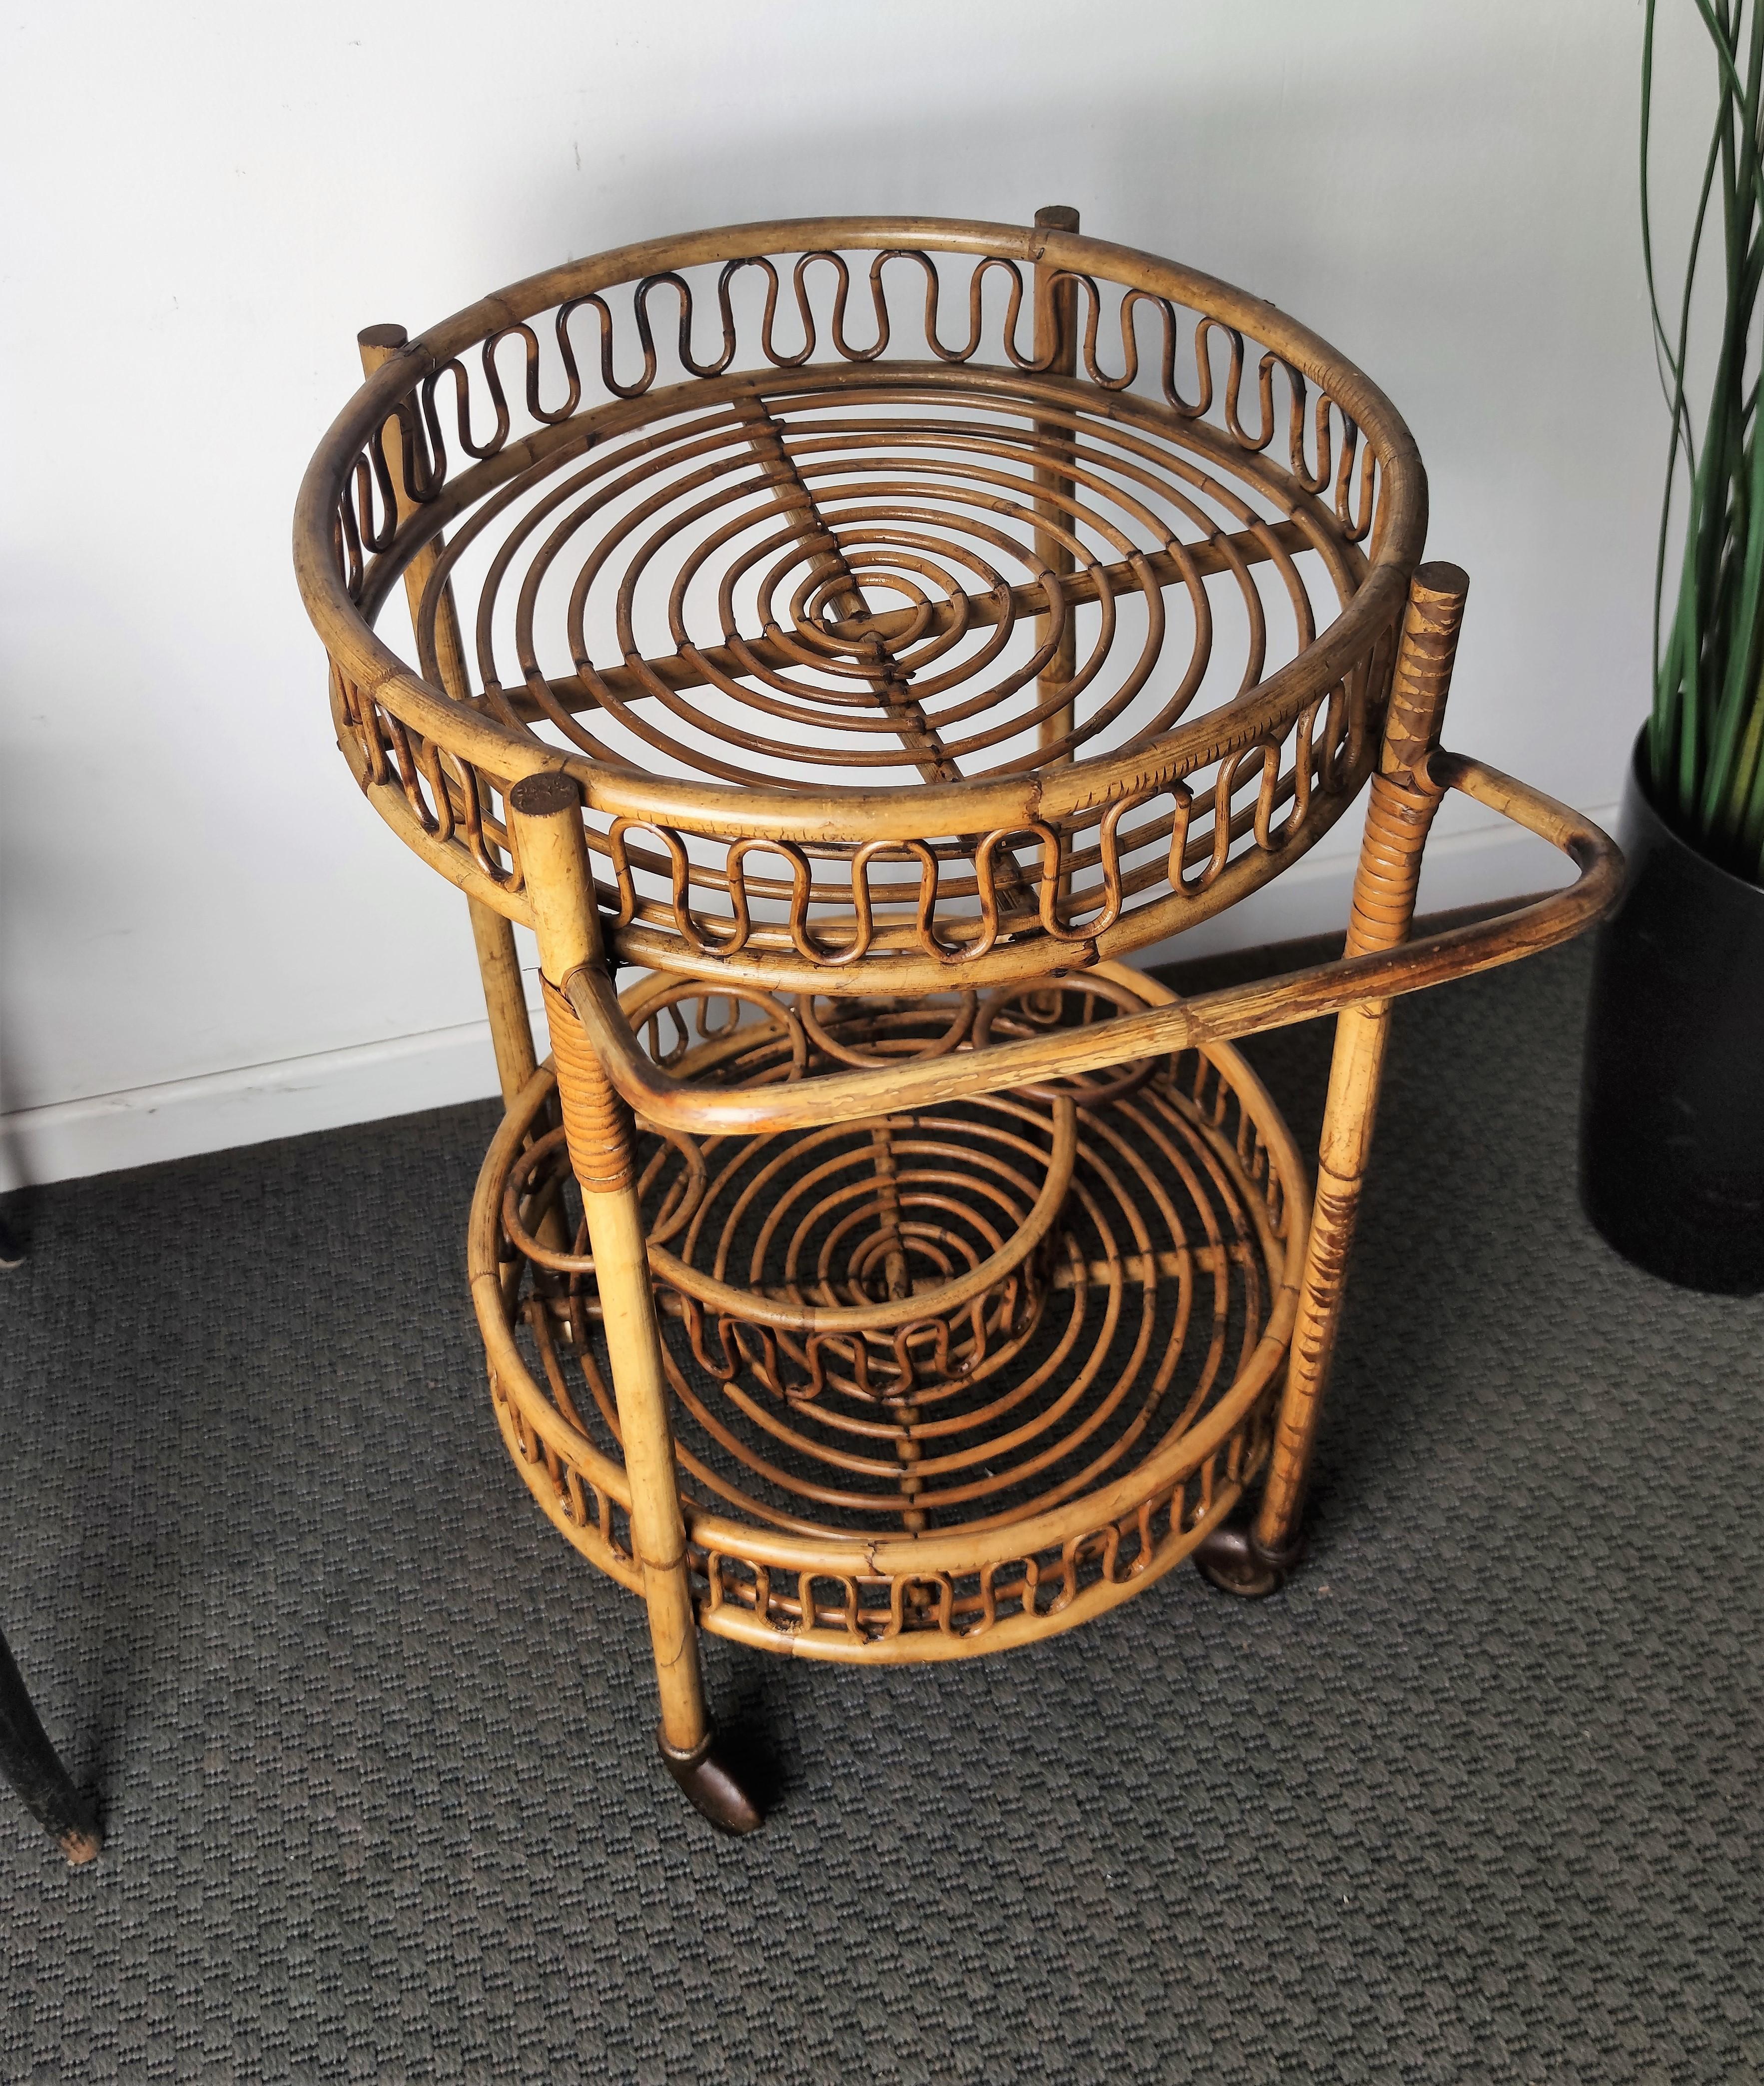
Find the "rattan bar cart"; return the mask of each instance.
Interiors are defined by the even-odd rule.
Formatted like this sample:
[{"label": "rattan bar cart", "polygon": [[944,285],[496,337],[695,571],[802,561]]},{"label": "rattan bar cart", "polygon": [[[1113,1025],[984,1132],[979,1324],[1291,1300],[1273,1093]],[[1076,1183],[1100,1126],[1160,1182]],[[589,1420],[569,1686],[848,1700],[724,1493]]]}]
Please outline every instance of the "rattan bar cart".
[{"label": "rattan bar cart", "polygon": [[[1456,567],[1422,564],[1426,488],[1415,444],[1383,394],[1319,338],[1261,300],[1170,262],[1079,236],[1074,212],[1044,210],[1033,227],[880,217],[767,223],[653,241],[572,262],[491,296],[412,341],[392,326],[360,337],[366,376],[308,469],[295,526],[299,581],[329,654],[338,739],[363,793],[403,840],[468,896],[506,1108],[471,1209],[468,1261],[496,1416],[515,1463],[555,1526],[648,1609],[667,1766],[708,1817],[740,1832],[759,1815],[716,1747],[699,1675],[699,1630],[792,1655],[869,1663],[961,1657],[1025,1643],[1099,1616],[1189,1556],[1227,1591],[1268,1593],[1288,1572],[1374,1115],[1392,997],[1559,943],[1599,915],[1621,872],[1610,841],[1565,807],[1438,743],[1467,582]],[[1372,783],[1343,960],[1184,1000],[1122,960],[1222,910],[1298,861]],[[1409,939],[1423,841],[1450,789],[1554,841],[1579,872],[1565,891],[1475,926]],[[1327,1011],[1339,1018],[1317,1185],[1233,1039]],[[537,1064],[511,923],[536,934],[552,1055]],[[395,648],[377,628],[402,578],[414,641]]]}]

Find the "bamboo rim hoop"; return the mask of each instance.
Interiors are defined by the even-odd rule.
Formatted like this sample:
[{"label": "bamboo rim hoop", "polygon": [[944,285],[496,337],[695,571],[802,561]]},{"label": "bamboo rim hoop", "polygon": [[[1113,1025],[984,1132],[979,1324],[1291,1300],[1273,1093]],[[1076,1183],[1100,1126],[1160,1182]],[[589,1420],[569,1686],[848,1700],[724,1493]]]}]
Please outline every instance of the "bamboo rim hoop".
[{"label": "bamboo rim hoop", "polygon": [[[1127,951],[1206,916],[1268,877],[1327,829],[1369,771],[1379,678],[1426,531],[1426,478],[1412,436],[1380,390],[1316,335],[1271,305],[1193,269],[1054,228],[919,218],[784,220],[644,242],[546,271],[479,301],[392,352],[349,402],[314,455],[300,495],[294,549],[306,607],[330,654],[340,737],[359,778],[402,837],[480,900],[527,919],[517,864],[504,861],[487,793],[560,768],[580,785],[590,817],[632,829],[630,843],[666,871],[656,836],[713,837],[849,856],[869,847],[897,867],[926,833],[967,836],[976,866],[917,936],[899,909],[911,891],[898,877],[882,885],[885,912],[875,926],[857,895],[855,925],[818,943],[797,900],[790,936],[744,926],[744,871],[676,858],[676,903],[671,917],[639,909],[616,930],[621,954],[692,974],[734,976],[770,989],[843,960],[856,990],[885,959],[899,988],[930,991],[940,965],[972,964],[975,978],[1031,975],[1064,943],[1079,963]],[[1269,673],[1249,672],[1229,700],[1103,751],[1083,738],[1015,771],[965,774],[951,762],[922,762],[913,789],[771,779],[767,759],[728,758],[689,777],[597,758],[533,734],[512,706],[414,670],[375,635],[371,619],[400,573],[439,540],[444,525],[522,470],[542,471],[567,443],[587,454],[622,430],[640,429],[662,411],[752,400],[756,387],[837,407],[865,386],[952,400],[983,413],[1048,416],[1035,421],[1039,451],[983,432],[1017,471],[1034,459],[1036,499],[1076,486],[1073,501],[1120,504],[1139,430],[1179,428],[1217,466],[1214,491],[1239,473],[1265,496],[1277,479],[1295,547],[1334,559],[1340,611]],[[774,340],[771,305],[764,321],[767,363],[733,367],[737,346],[725,287],[723,353],[701,360],[683,271],[708,264],[766,270],[776,299],[794,264],[819,259],[841,270],[831,361],[805,360],[819,337],[799,283],[806,345],[785,355]],[[1005,858],[1036,841],[1045,850],[1073,845],[1063,833],[1088,822],[1090,859],[1108,889],[1095,888],[1072,919],[1050,896],[1053,871],[1031,872],[1043,902],[1039,934],[975,923],[971,899],[979,876],[981,912],[994,875],[1018,876]],[[1358,675],[1354,751],[1307,811],[1281,826],[1271,794],[1281,757],[1276,749]],[[564,407],[544,403],[532,321],[542,314],[596,309],[610,397],[576,410],[585,394],[572,364]],[[690,375],[659,391],[618,372],[606,293],[632,284],[633,309],[652,381],[655,321],[665,328],[676,295],[682,358]],[[470,434],[463,418],[459,440],[472,445],[448,476],[423,483],[439,446],[436,402],[466,384],[463,359],[477,352],[497,402],[500,432]],[[1010,332],[1027,276],[1069,284],[1075,330],[1062,366],[1052,351],[1024,357]],[[1173,375],[1179,313],[1205,397],[1176,410],[1127,382],[1145,314],[1160,319],[1166,347],[1165,398],[1182,399]],[[882,269],[926,271],[928,360],[891,360]],[[1116,863],[1134,832],[1122,815],[1163,791],[1179,799],[1158,831],[1171,828],[1171,866],[1136,868],[1129,877],[1126,911]],[[1195,869],[1182,857],[1184,777],[1218,763],[1222,777],[1213,856]],[[1050,658],[1072,651],[1047,621],[1073,587],[1070,548],[1048,549],[1052,577],[1021,585],[1000,613],[1031,616],[1040,600]],[[339,564],[338,515],[396,505],[400,521],[355,580]],[[511,438],[496,351],[519,336],[526,344],[529,407],[539,416],[531,432]],[[969,256],[972,328],[935,305],[937,256]],[[980,304],[1002,268],[1014,284],[1002,360],[981,355]],[[1162,565],[1123,582],[1154,609],[1194,548],[1176,541]],[[960,573],[913,599],[899,579],[894,621],[925,622],[928,602],[946,612]],[[1316,760],[1306,725],[1282,788],[1307,808]],[[1337,506],[1354,470],[1365,511],[1343,539],[1324,504],[1334,465]],[[859,273],[843,256],[874,256],[869,286],[875,341],[847,315],[847,291],[861,302]],[[691,894],[707,883],[729,892],[737,925],[699,924]],[[376,744],[363,754],[358,739],[364,711],[416,751],[393,748],[391,787]],[[971,506],[1017,483],[981,459],[970,462]],[[1075,446],[1087,428],[1110,443],[1107,474],[1086,466]],[[1119,343],[1099,342],[1103,296],[1119,296]],[[1290,556],[1252,514],[1251,556]],[[1263,781],[1252,818],[1231,804],[1232,791]],[[838,621],[827,583],[809,604],[814,616]],[[1277,428],[1275,374],[1286,385],[1290,426]],[[1294,470],[1272,465],[1276,434],[1285,434]],[[434,836],[458,824],[470,848]],[[1230,360],[1215,398],[1214,361]],[[1234,852],[1252,822],[1256,845]],[[964,602],[988,594],[976,578]]]}]

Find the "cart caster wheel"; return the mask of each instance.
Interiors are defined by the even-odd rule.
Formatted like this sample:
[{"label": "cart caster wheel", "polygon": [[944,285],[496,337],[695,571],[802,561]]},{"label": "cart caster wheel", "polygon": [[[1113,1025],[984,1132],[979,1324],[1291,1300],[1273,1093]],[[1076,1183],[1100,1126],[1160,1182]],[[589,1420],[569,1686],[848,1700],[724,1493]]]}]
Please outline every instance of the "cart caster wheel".
[{"label": "cart caster wheel", "polygon": [[658,1746],[666,1769],[696,1810],[721,1833],[738,1837],[757,1831],[764,1821],[761,1810],[718,1752],[714,1732],[708,1734],[697,1747],[682,1752],[671,1748],[658,1731]]},{"label": "cart caster wheel", "polygon": [[1249,1526],[1229,1522],[1212,1530],[1192,1553],[1199,1574],[1217,1590],[1246,1600],[1264,1599],[1281,1590],[1299,1561],[1302,1547],[1295,1543],[1276,1552],[1258,1544]]}]

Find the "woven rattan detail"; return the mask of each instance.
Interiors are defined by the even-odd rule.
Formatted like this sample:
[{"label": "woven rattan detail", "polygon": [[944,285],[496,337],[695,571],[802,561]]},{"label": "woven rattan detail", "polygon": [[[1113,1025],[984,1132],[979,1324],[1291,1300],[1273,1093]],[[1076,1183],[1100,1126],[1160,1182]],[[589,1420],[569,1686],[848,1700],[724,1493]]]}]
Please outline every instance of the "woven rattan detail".
[{"label": "woven rattan detail", "polygon": [[576,1180],[590,1192],[609,1193],[626,1187],[635,1177],[635,1162],[631,1110],[608,1081],[567,1000],[546,980],[541,978],[543,1001],[552,1044],[552,1058],[569,1159]]},{"label": "woven rattan detail", "polygon": [[[1371,767],[1422,509],[1420,472],[1402,423],[1359,372],[1267,305],[1164,262],[1066,230],[851,219],[684,240],[576,264],[390,353],[310,473],[301,508],[302,581],[331,650],[340,742],[371,798],[412,845],[485,904],[529,917],[500,799],[507,781],[564,761],[584,790],[587,840],[618,956],[630,963],[797,990],[839,971],[852,990],[923,993],[1119,955],[1201,919],[1277,871],[1338,818]],[[398,658],[380,609],[402,576],[413,593],[414,647]]]}]

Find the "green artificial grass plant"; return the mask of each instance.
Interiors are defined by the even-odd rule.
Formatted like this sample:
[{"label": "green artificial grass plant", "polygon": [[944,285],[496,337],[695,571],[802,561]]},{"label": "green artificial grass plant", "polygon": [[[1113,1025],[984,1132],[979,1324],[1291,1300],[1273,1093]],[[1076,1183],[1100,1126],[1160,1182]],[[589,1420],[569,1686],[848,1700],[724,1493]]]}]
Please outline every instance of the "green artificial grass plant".
[{"label": "green artificial grass plant", "polygon": [[[1757,308],[1764,265],[1764,0],[1693,0],[1715,48],[1717,104],[1673,332],[1664,323],[1656,285],[1648,170],[1656,0],[1647,0],[1644,30],[1641,128],[1642,214],[1644,258],[1655,334],[1672,415],[1668,464],[1656,563],[1654,702],[1646,753],[1652,799],[1662,815],[1702,854],[1740,875],[1764,884],[1764,441],[1760,436]],[[1686,358],[1697,270],[1718,224],[1726,285],[1711,395],[1698,447],[1686,401]],[[1680,487],[1685,492],[1681,565],[1670,624],[1663,622],[1671,523]]]}]

